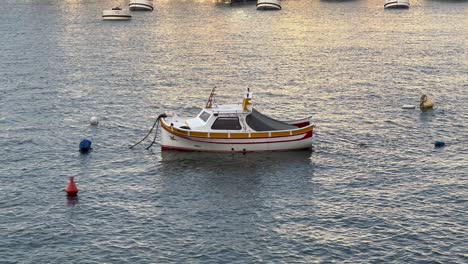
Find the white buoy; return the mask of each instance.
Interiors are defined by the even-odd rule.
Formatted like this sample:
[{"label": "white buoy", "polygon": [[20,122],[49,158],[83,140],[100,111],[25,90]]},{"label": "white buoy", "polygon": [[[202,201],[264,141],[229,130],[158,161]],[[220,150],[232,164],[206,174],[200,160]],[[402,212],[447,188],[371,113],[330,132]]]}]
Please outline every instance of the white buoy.
[{"label": "white buoy", "polygon": [[405,109],[414,109],[417,107],[414,105],[403,105],[402,108]]},{"label": "white buoy", "polygon": [[96,125],[100,124],[99,123],[99,119],[95,116],[94,116],[90,118],[90,124],[95,126]]}]

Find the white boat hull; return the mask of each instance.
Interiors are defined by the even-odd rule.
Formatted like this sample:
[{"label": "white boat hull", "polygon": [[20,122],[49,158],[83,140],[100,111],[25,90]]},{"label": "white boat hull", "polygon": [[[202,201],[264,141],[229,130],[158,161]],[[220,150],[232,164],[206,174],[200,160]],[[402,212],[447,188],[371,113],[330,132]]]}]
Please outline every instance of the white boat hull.
[{"label": "white boat hull", "polygon": [[257,3],[257,10],[281,10],[281,4],[280,0],[258,0]]},{"label": "white boat hull", "polygon": [[129,4],[129,9],[133,11],[153,11],[153,1],[149,0],[131,0]]},{"label": "white boat hull", "polygon": [[131,18],[131,14],[130,16],[129,10],[104,10],[102,14],[102,19],[105,20],[130,20]]},{"label": "white boat hull", "polygon": [[236,139],[222,138],[201,138],[177,135],[177,134],[162,127],[161,130],[161,146],[163,150],[175,150],[192,151],[215,152],[260,152],[285,151],[303,149],[310,149],[312,146],[313,131],[308,131],[302,134],[281,137],[267,138],[254,138]]},{"label": "white boat hull", "polygon": [[385,9],[395,8],[409,8],[410,5],[409,0],[386,0],[384,6]]}]

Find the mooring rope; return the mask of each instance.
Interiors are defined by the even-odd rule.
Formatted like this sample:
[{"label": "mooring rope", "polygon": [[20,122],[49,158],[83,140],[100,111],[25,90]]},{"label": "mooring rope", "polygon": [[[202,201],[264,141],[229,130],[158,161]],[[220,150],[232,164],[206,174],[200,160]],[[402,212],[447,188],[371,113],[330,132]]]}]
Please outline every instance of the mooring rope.
[{"label": "mooring rope", "polygon": [[[151,128],[148,133],[143,139],[131,146],[130,145],[130,149],[131,149],[145,140],[152,132],[155,127],[159,124],[159,120],[162,118],[164,118],[168,116],[164,113],[159,115]],[[157,134],[157,128],[156,130],[155,136],[153,140],[153,141],[150,146],[145,149],[148,149],[153,145],[156,140]]]},{"label": "mooring rope", "polygon": [[157,126],[155,133],[152,143],[146,148],[146,150],[150,149],[152,146],[156,141],[158,133],[158,128]]}]

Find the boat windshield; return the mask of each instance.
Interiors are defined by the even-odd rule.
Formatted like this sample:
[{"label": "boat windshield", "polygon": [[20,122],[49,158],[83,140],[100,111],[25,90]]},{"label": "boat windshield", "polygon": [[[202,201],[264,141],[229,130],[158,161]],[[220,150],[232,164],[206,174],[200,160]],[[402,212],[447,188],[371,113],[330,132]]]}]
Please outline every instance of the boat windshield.
[{"label": "boat windshield", "polygon": [[203,112],[199,115],[199,118],[203,120],[205,122],[208,120],[211,115],[211,114],[205,111],[201,111]]},{"label": "boat windshield", "polygon": [[240,124],[239,119],[238,117],[218,117],[215,121],[211,127],[211,129],[218,130],[241,130],[242,128]]}]

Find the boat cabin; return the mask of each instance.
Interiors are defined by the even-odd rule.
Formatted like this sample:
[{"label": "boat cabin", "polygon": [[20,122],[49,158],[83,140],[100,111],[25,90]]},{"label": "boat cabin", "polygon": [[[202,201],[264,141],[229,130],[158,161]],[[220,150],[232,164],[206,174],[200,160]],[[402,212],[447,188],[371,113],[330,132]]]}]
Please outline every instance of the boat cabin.
[{"label": "boat cabin", "polygon": [[176,118],[177,122],[172,124],[174,126],[182,129],[211,132],[226,132],[230,131],[235,132],[248,132],[265,131],[286,130],[297,129],[297,126],[273,119],[262,114],[253,108],[249,111],[244,111],[241,105],[224,105],[211,108],[203,108],[195,118],[188,119],[184,121]]}]

